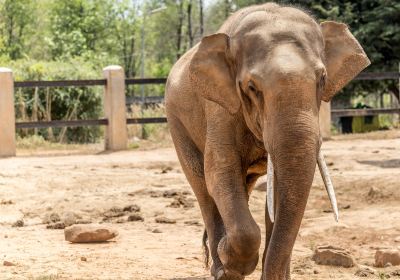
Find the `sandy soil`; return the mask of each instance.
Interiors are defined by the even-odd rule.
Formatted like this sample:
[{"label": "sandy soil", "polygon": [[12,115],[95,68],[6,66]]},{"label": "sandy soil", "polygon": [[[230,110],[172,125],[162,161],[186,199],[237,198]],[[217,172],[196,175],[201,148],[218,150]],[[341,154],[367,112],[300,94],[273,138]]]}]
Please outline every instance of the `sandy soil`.
[{"label": "sandy soil", "polygon": [[[0,160],[0,279],[208,279],[209,272],[204,268],[201,241],[203,227],[200,212],[191,190],[180,168],[174,149],[170,148],[141,151],[130,151],[107,154],[82,154],[71,152],[35,154],[32,150],[19,152],[24,156]],[[358,267],[348,269],[316,265],[310,258],[316,245],[328,244],[344,247],[352,253],[358,264],[373,266],[375,249],[385,247],[396,248],[400,246],[395,240],[400,234],[400,130],[361,135],[341,136],[324,143],[323,147],[329,163],[341,210],[341,221],[335,224],[329,205],[319,174],[316,174],[304,220],[294,249],[292,265],[293,279],[358,279],[354,274]],[[62,216],[69,211],[94,223],[103,222],[119,230],[119,235],[114,242],[98,244],[70,244],[64,240],[63,230],[49,230],[42,221],[46,214],[57,213]],[[105,212],[113,207],[124,207],[131,204],[139,204],[144,221],[116,223],[121,217],[105,219]],[[265,193],[262,189],[256,189],[252,195],[250,204],[252,212],[259,225],[263,228]],[[379,274],[369,279],[383,279],[384,275],[400,267],[390,267],[378,270]],[[176,224],[160,224],[155,222],[156,217],[165,217],[176,220]],[[179,197],[187,207],[174,208],[170,206]],[[261,262],[256,271],[246,279],[260,279]],[[24,227],[11,227],[17,219],[24,219]],[[3,261],[11,261],[16,266],[3,266]]]}]

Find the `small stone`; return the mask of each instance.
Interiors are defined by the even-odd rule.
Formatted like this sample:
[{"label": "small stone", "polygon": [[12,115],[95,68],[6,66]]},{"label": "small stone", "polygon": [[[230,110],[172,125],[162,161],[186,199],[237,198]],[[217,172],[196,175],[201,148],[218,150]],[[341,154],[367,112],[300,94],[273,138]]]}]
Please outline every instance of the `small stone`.
[{"label": "small stone", "polygon": [[178,196],[179,194],[179,192],[175,190],[166,190],[165,192],[164,190],[163,197],[167,198],[171,198],[175,196]]},{"label": "small stone", "polygon": [[119,234],[116,230],[100,225],[74,225],[64,229],[65,240],[74,243],[83,243],[100,242],[104,242],[114,238]]},{"label": "small stone", "polygon": [[17,265],[9,261],[4,261],[3,264],[5,266],[14,266]]},{"label": "small stone", "polygon": [[118,207],[112,207],[103,214],[105,218],[112,218],[124,216],[124,212],[122,208]]},{"label": "small stone", "polygon": [[152,233],[162,233],[162,231],[161,230],[156,228],[156,229],[153,230]]},{"label": "small stone", "polygon": [[91,220],[81,219],[77,219],[76,222],[76,224],[90,224],[93,222]]},{"label": "small stone", "polygon": [[319,274],[320,272],[316,269],[314,269],[313,273],[315,274]]},{"label": "small stone", "polygon": [[400,265],[400,251],[398,250],[384,249],[380,249],[382,250],[377,250],[375,256],[375,266],[378,267],[386,267],[386,265],[390,263],[391,265],[395,266]]},{"label": "small stone", "polygon": [[82,257],[80,258],[82,262],[83,261],[86,262],[87,260],[87,258],[86,257]]},{"label": "small stone", "polygon": [[358,270],[355,272],[355,276],[362,277],[367,277],[371,276],[376,275],[376,270],[373,269],[367,266],[360,266]]},{"label": "small stone", "polygon": [[395,270],[391,272],[390,275],[391,276],[400,276],[400,270]]},{"label": "small stone", "polygon": [[131,204],[133,205],[129,205],[123,208],[123,211],[126,212],[140,212],[141,209],[140,206],[139,206],[135,204]]},{"label": "small stone", "polygon": [[74,224],[76,224],[77,218],[78,218],[76,214],[72,212],[65,212],[62,217],[61,221],[65,224],[66,227],[70,226]]},{"label": "small stone", "polygon": [[47,229],[63,229],[67,226],[62,222],[57,222],[55,223],[51,223],[46,226]]},{"label": "small stone", "polygon": [[176,222],[176,220],[164,217],[158,217],[155,219],[156,223],[169,224],[175,224]]},{"label": "small stone", "polygon": [[198,221],[195,220],[191,221],[185,221],[184,224],[187,225],[192,225],[199,226],[202,224]]},{"label": "small stone", "polygon": [[14,224],[13,222],[12,227],[23,227],[24,226],[24,222],[21,218],[20,220],[17,220]]},{"label": "small stone", "polygon": [[0,205],[11,205],[15,203],[11,200],[1,200],[0,203]]},{"label": "small stone", "polygon": [[119,223],[119,224],[127,222],[128,221],[124,218],[118,218],[115,222],[115,223]]},{"label": "small stone", "polygon": [[4,235],[4,238],[8,238],[8,235]]},{"label": "small stone", "polygon": [[129,222],[136,221],[144,221],[144,218],[139,214],[133,214],[128,216],[128,220]]},{"label": "small stone", "polygon": [[168,166],[167,167],[163,167],[161,173],[164,174],[168,173],[168,172],[173,170],[173,168]]},{"label": "small stone", "polygon": [[395,242],[400,243],[400,236],[399,236],[394,239]]},{"label": "small stone", "polygon": [[43,219],[42,222],[45,224],[55,223],[61,221],[60,217],[57,213],[53,212],[54,213],[47,213]]},{"label": "small stone", "polygon": [[344,267],[346,268],[353,267],[355,263],[354,259],[348,251],[342,248],[331,246],[321,246],[317,247],[312,258],[317,264],[322,265],[327,265]]}]

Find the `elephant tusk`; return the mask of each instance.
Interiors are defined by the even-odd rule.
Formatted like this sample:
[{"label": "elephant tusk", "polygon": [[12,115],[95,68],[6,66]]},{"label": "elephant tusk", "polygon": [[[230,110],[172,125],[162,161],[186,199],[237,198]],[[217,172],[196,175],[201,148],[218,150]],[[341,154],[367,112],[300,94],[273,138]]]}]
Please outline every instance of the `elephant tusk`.
[{"label": "elephant tusk", "polygon": [[274,222],[274,169],[270,154],[268,154],[267,173],[267,192],[266,190],[267,198],[267,205],[269,216],[270,219],[273,224]]},{"label": "elephant tusk", "polygon": [[326,189],[333,209],[334,215],[336,222],[340,221],[339,220],[339,214],[337,202],[334,189],[325,160],[322,152],[320,151],[318,155],[318,159],[317,160],[319,169]]}]

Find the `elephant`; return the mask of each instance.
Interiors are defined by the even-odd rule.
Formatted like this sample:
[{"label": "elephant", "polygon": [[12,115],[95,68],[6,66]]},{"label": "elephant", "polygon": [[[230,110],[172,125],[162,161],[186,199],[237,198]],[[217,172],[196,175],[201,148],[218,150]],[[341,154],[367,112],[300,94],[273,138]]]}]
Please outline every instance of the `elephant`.
[{"label": "elephant", "polygon": [[319,109],[322,101],[327,102],[366,67],[371,64],[362,47],[345,24],[331,21],[319,23],[308,13],[299,8],[272,3],[268,3],[244,8],[232,14],[222,25],[216,33],[205,37],[178,60],[171,70],[166,84],[165,103],[170,132],[183,171],[197,198],[205,226],[204,242],[208,237],[208,250],[212,259],[211,274],[216,280],[231,279],[243,279],[254,271],[258,263],[261,238],[260,230],[249,209],[249,197],[258,177],[267,174],[268,180],[265,221],[265,248],[262,259],[262,280],[290,279],[290,262],[293,248],[304,213],[317,164],[320,168],[332,204],[337,216],[337,207],[333,190],[320,149],[322,142],[319,125]]}]

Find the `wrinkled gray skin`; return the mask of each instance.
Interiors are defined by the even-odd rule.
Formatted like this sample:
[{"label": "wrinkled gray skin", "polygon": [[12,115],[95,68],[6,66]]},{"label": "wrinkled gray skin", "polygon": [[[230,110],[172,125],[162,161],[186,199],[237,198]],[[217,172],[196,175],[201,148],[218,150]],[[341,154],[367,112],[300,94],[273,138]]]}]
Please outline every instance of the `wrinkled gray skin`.
[{"label": "wrinkled gray skin", "polygon": [[343,23],[327,22],[320,25],[312,18],[301,10],[269,3],[245,8],[235,13],[225,22],[217,34],[206,37],[179,60],[173,68],[168,79],[166,94],[166,108],[171,134],[184,172],[198,200],[206,228],[213,264],[211,271],[216,279],[241,279],[253,272],[258,262],[261,239],[260,230],[249,210],[248,201],[251,190],[258,177],[266,173],[267,157],[269,152],[275,168],[275,224],[271,223],[267,213],[265,217],[266,235],[262,279],[275,280],[290,279],[290,260],[293,247],[305,209],[316,166],[316,159],[321,145],[318,116],[321,99],[327,101],[364,68],[368,65],[369,61],[361,47]]}]

